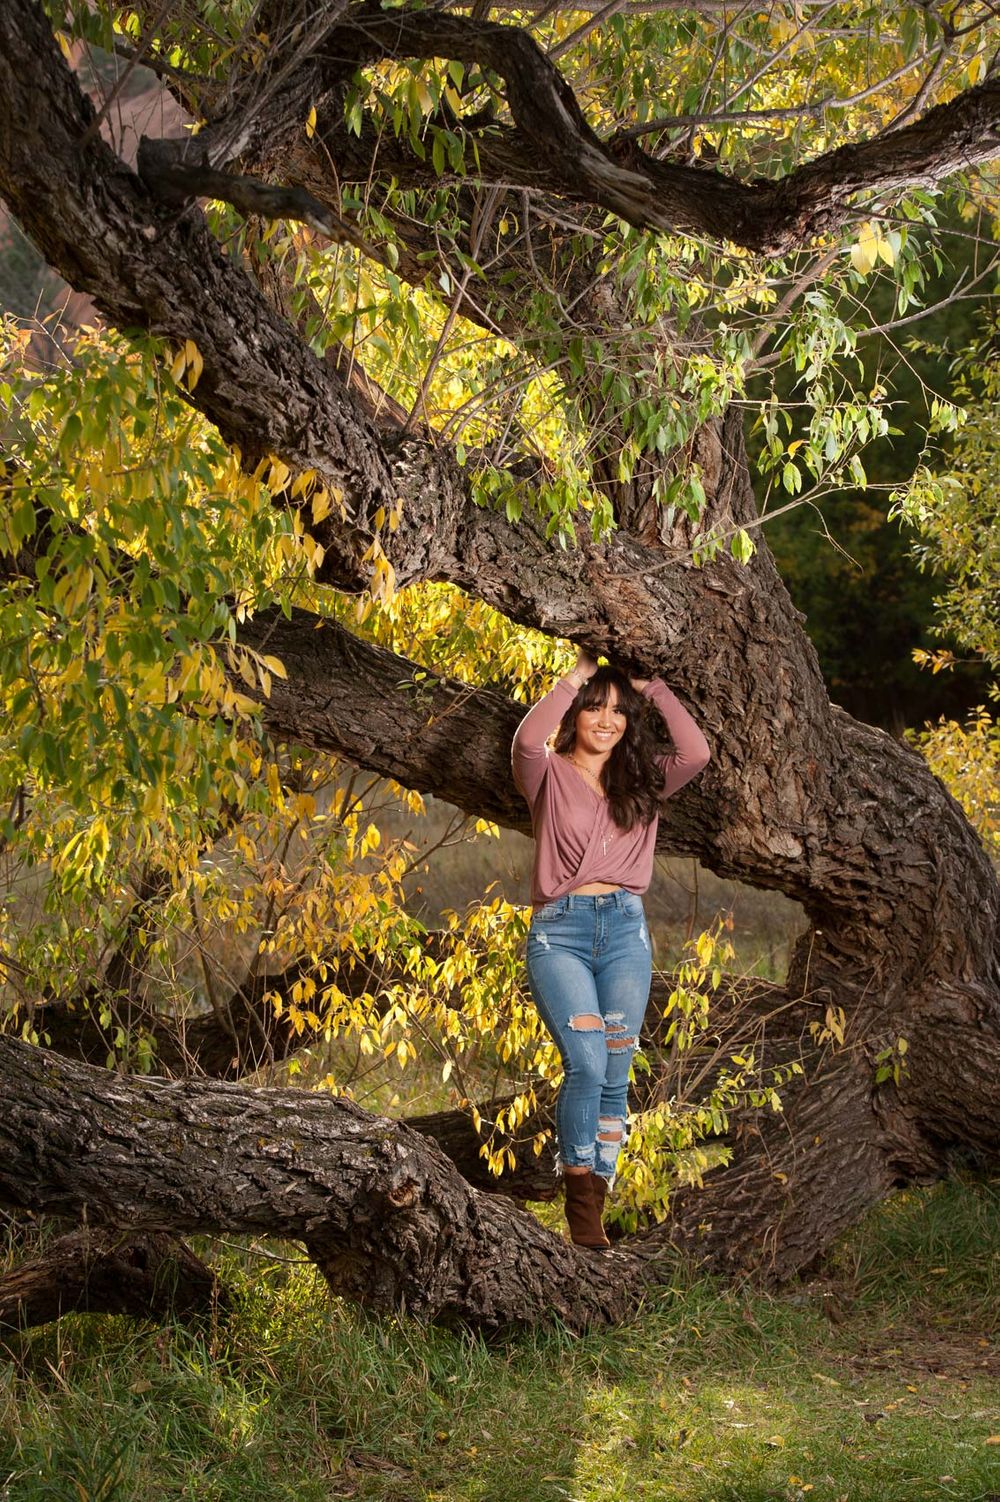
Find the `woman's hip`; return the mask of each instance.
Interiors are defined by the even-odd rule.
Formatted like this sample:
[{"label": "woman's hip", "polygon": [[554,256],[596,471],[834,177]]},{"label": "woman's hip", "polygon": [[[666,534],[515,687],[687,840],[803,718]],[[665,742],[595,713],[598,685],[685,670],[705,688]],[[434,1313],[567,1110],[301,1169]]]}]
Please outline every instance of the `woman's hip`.
[{"label": "woman's hip", "polygon": [[561,955],[574,958],[597,974],[605,966],[634,952],[641,962],[649,957],[649,936],[641,897],[624,889],[617,889],[611,893],[596,895],[570,893],[543,905],[534,911],[529,930],[526,949],[529,966],[536,960],[544,961]]}]

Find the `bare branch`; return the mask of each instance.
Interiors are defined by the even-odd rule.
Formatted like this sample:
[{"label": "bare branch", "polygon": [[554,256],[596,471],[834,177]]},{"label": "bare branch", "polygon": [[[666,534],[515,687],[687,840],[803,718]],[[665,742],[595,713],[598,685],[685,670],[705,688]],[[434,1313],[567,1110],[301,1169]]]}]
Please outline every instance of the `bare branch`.
[{"label": "bare branch", "polygon": [[205,197],[227,202],[247,217],[255,215],[265,219],[283,219],[303,222],[316,232],[337,243],[349,243],[374,260],[382,260],[382,253],[364,239],[353,225],[301,187],[287,187],[266,184],[252,177],[233,175],[192,160],[184,143],[143,137],[139,146],[138,171],[149,189],[165,202],[183,205],[192,198]]}]

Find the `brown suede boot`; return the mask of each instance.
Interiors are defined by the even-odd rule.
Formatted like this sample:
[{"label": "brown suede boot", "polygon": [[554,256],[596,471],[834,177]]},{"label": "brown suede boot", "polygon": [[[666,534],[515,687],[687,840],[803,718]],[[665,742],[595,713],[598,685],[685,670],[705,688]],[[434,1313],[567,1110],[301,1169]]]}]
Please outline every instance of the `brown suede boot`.
[{"label": "brown suede boot", "polygon": [[591,1171],[590,1178],[598,1217],[603,1220],[604,1209],[609,1187],[608,1179]]},{"label": "brown suede boot", "polygon": [[589,1173],[563,1174],[565,1197],[565,1212],[573,1244],[584,1248],[603,1251],[610,1248],[610,1244],[602,1229],[599,1212],[595,1200],[592,1177]]}]

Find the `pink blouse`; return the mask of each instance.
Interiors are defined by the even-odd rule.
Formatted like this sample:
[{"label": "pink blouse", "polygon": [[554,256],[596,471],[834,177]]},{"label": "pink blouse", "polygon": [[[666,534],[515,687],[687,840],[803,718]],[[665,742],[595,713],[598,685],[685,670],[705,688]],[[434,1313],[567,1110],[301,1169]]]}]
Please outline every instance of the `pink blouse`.
[{"label": "pink blouse", "polygon": [[[536,846],[531,888],[533,905],[544,904],[578,887],[597,882],[613,884],[640,895],[650,884],[658,820],[623,831],[613,822],[606,802],[571,763],[557,754],[546,744],[573,702],[578,691],[564,678],[522,720],[513,739],[512,762],[515,783],[530,807]],[[659,759],[666,776],[665,797],[674,793],[706,766],[710,756],[709,746],[694,720],[663,681],[654,678],[642,691],[657,707],[668,729],[675,750]]]}]

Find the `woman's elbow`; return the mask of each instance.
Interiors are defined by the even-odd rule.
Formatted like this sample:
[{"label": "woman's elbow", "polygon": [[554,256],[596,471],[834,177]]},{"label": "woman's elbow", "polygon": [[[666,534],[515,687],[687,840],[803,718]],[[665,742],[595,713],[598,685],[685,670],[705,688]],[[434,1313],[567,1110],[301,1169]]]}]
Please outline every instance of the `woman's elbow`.
[{"label": "woman's elbow", "polygon": [[687,778],[695,776],[705,768],[711,759],[711,752],[707,740],[699,734],[697,742],[686,748],[683,758],[683,764]]},{"label": "woman's elbow", "polygon": [[511,757],[512,765],[516,768],[523,766],[532,760],[533,754],[537,754],[534,747],[515,732],[511,748]]}]

